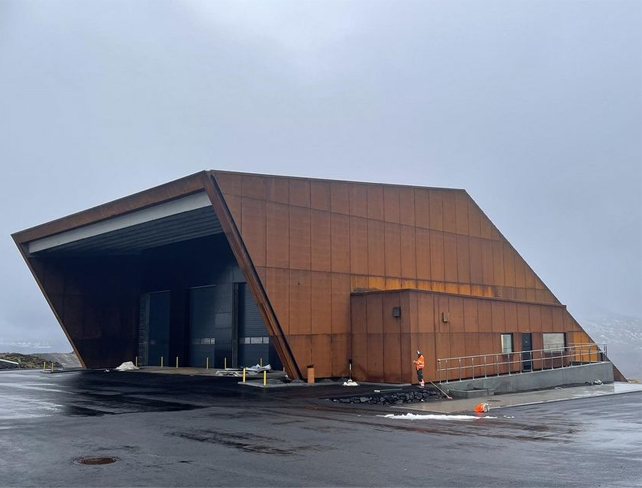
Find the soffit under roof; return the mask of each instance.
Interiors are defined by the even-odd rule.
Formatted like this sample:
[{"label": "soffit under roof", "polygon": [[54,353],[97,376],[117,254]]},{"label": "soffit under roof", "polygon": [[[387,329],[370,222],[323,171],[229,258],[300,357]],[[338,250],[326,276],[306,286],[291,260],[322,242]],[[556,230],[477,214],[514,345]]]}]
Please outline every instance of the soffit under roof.
[{"label": "soffit under roof", "polygon": [[222,233],[222,228],[209,199],[203,191],[191,195],[149,207],[89,225],[32,241],[25,245],[29,254],[37,256],[70,255],[110,255],[137,254],[147,249],[187,240]]}]

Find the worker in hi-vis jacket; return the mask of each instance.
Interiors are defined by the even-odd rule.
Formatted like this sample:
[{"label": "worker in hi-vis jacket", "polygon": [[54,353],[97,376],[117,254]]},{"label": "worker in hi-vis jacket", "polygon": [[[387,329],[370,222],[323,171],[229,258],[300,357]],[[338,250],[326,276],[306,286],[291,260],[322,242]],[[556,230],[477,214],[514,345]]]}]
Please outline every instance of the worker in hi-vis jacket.
[{"label": "worker in hi-vis jacket", "polygon": [[412,362],[416,365],[417,377],[419,381],[420,387],[424,387],[423,371],[425,363],[424,357],[419,349],[418,351],[417,349],[417,359]]}]

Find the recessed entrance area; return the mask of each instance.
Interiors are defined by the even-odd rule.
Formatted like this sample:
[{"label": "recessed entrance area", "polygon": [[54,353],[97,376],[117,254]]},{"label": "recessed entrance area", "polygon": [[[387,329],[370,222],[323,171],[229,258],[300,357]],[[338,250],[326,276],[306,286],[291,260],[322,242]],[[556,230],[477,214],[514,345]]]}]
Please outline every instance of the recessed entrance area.
[{"label": "recessed entrance area", "polygon": [[219,368],[251,366],[258,363],[269,364],[275,369],[282,367],[277,355],[271,346],[270,338],[251,293],[224,235],[219,234],[146,250],[142,254],[142,280],[139,337],[139,364],[153,366],[175,366],[178,357],[178,366]]},{"label": "recessed entrance area", "polygon": [[90,358],[84,363],[88,367],[116,366],[125,361],[137,361],[139,365],[214,368],[252,366],[257,363],[270,364],[277,370],[282,366],[255,302],[208,196],[203,191],[30,242],[23,247],[33,265],[43,275],[42,282],[61,321],[75,339],[74,344],[80,356]]}]

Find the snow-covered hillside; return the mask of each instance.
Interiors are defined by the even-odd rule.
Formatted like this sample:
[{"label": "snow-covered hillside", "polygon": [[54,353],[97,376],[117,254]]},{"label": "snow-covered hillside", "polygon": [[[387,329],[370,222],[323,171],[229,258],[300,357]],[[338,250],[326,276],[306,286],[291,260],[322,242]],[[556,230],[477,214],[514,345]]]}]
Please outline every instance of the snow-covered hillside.
[{"label": "snow-covered hillside", "polygon": [[607,344],[609,357],[613,362],[627,378],[642,380],[642,319],[613,314],[606,314],[577,319],[583,327],[596,342]]}]

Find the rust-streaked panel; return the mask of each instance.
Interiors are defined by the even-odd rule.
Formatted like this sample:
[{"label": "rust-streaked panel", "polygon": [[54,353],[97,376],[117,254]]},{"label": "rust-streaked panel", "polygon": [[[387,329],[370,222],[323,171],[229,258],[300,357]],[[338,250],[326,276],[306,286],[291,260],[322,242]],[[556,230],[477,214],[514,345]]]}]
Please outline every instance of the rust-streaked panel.
[{"label": "rust-streaked panel", "polygon": [[447,191],[442,191],[443,219],[443,228],[444,232],[453,234],[457,232],[456,220],[456,192],[445,190]]},{"label": "rust-streaked panel", "polygon": [[368,367],[368,358],[369,348],[367,339],[368,335],[363,333],[353,333],[351,337],[351,357],[353,361],[353,378],[362,381],[370,378]]},{"label": "rust-streaked panel", "polygon": [[241,222],[245,221],[245,227],[241,226],[241,231],[244,237],[244,243],[250,254],[253,262],[255,266],[265,266],[266,262],[266,205],[264,201],[244,197],[242,200],[242,215]]},{"label": "rust-streaked panel", "polygon": [[311,330],[313,334],[332,334],[332,277],[330,273],[324,272],[311,272]]},{"label": "rust-streaked panel", "polygon": [[[266,204],[267,226],[267,267],[274,267],[289,268],[289,206],[281,204],[269,202]],[[252,225],[248,221],[247,226]]]},{"label": "rust-streaked panel", "polygon": [[269,201],[286,204],[290,204],[289,191],[289,180],[284,178],[267,178],[266,181],[267,200]]},{"label": "rust-streaked panel", "polygon": [[285,335],[289,335],[289,312],[290,290],[290,278],[288,270],[277,268],[267,268],[267,281],[266,292],[270,298],[270,302],[278,319],[280,325]]},{"label": "rust-streaked panel", "polygon": [[312,181],[310,189],[311,195],[311,208],[319,210],[330,210],[330,186],[329,182],[323,181]]},{"label": "rust-streaked panel", "polygon": [[384,229],[385,262],[385,277],[401,277],[401,246],[400,225],[394,223],[386,222]]},{"label": "rust-streaked panel", "polygon": [[506,302],[491,302],[492,322],[492,331],[501,333],[506,332],[513,332],[512,328],[509,330],[506,325],[505,310]]},{"label": "rust-streaked panel", "polygon": [[416,333],[420,332],[433,333],[435,332],[435,326],[434,321],[435,317],[434,302],[434,296],[430,294],[418,293],[416,294],[417,306],[417,320],[411,322],[411,333]]},{"label": "rust-streaked panel", "polygon": [[[381,307],[382,317],[382,332],[399,334],[401,331],[401,318],[394,317],[392,312],[394,307],[401,307],[400,293],[387,293],[383,294]],[[402,307],[401,313],[403,316],[404,311]],[[410,313],[407,309],[405,312]]]},{"label": "rust-streaked panel", "polygon": [[469,229],[468,234],[472,237],[481,237],[481,220],[482,216],[479,208],[473,200],[469,196],[468,201],[468,209]]},{"label": "rust-streaked panel", "polygon": [[349,215],[350,211],[350,184],[343,182],[330,182],[330,192],[331,212],[338,213]]},{"label": "rust-streaked panel", "polygon": [[332,273],[332,334],[350,334],[350,275],[346,274]]},{"label": "rust-streaked panel", "polygon": [[456,232],[461,235],[469,235],[469,227],[468,204],[469,198],[466,193],[462,191],[458,191],[455,195],[456,203]]},{"label": "rust-streaked panel", "polygon": [[499,242],[492,242],[493,254],[494,278],[494,282],[493,284],[501,286],[505,285],[503,253],[503,243]]},{"label": "rust-streaked panel", "polygon": [[331,216],[331,245],[332,267],[332,272],[337,273],[350,273],[350,216],[333,213]]},{"label": "rust-streaked panel", "polygon": [[266,198],[266,178],[261,176],[249,175],[242,175],[242,196],[249,197],[262,200]]},{"label": "rust-streaked panel", "polygon": [[311,217],[309,208],[296,207],[290,206],[290,267],[292,269],[298,269],[307,270],[311,269]]},{"label": "rust-streaked panel", "polygon": [[401,276],[410,279],[416,278],[417,271],[416,254],[416,250],[415,246],[416,242],[415,227],[403,225],[401,227]]},{"label": "rust-streaked panel", "polygon": [[310,218],[311,254],[311,269],[318,271],[332,271],[331,252],[331,213],[317,210],[311,210]]},{"label": "rust-streaked panel", "polygon": [[538,332],[542,331],[541,307],[538,305],[529,305],[529,330],[532,332]]},{"label": "rust-streaked panel", "polygon": [[444,271],[445,269],[444,280],[447,282],[454,283],[458,282],[457,246],[456,235],[447,232],[443,234],[444,250]]},{"label": "rust-streaked panel", "polygon": [[519,303],[521,304],[517,304],[517,323],[519,332],[530,332],[529,307],[527,304]]},{"label": "rust-streaked panel", "polygon": [[504,245],[504,267],[505,285],[509,287],[514,287],[516,279],[515,268],[515,253],[511,246],[506,243]]},{"label": "rust-streaked panel", "polygon": [[228,195],[242,196],[242,179],[241,175],[237,174],[220,173],[217,177],[217,181],[221,190],[225,195],[227,200]]},{"label": "rust-streaked panel", "polygon": [[426,280],[431,280],[431,258],[430,235],[430,230],[418,227],[415,229],[416,233],[416,269],[417,279]]},{"label": "rust-streaked panel", "polygon": [[[356,274],[367,275],[369,271],[368,262],[368,223],[367,219],[358,217],[350,217],[350,269],[351,273]],[[364,210],[365,213],[365,205]]]},{"label": "rust-streaked panel", "polygon": [[383,333],[383,343],[384,381],[391,383],[400,383],[402,380],[401,361],[402,363],[401,350],[401,335],[399,334]]},{"label": "rust-streaked panel", "polygon": [[415,213],[414,190],[408,187],[400,187],[399,192],[400,223],[406,225],[414,227],[415,225]]},{"label": "rust-streaked panel", "polygon": [[430,227],[429,191],[425,189],[420,189],[416,188],[414,191],[415,209],[415,220],[417,228],[429,229]]},{"label": "rust-streaked panel", "polygon": [[479,333],[478,307],[478,300],[472,299],[466,299],[463,301],[464,307],[464,329],[466,333]]},{"label": "rust-streaked panel", "polygon": [[399,187],[385,186],[384,189],[384,220],[387,222],[396,223],[400,223],[400,202]]},{"label": "rust-streaked panel", "polygon": [[455,296],[450,296],[448,300],[449,316],[449,320],[448,324],[450,332],[464,332],[464,310],[463,299]]},{"label": "rust-streaked panel", "polygon": [[375,381],[384,381],[383,368],[383,334],[366,334],[367,345],[368,377]]},{"label": "rust-streaked panel", "polygon": [[368,219],[383,220],[384,218],[384,204],[383,187],[380,185],[368,185],[367,189],[368,205]]},{"label": "rust-streaked panel", "polygon": [[350,193],[350,215],[359,217],[366,218],[368,217],[368,185],[356,183],[351,186]]},{"label": "rust-streaked panel", "polygon": [[332,349],[331,334],[315,334],[310,336],[311,342],[311,363],[314,364],[315,370],[315,377],[328,377],[332,376],[332,354],[328,354]]},{"label": "rust-streaked panel", "polygon": [[443,231],[444,227],[443,220],[443,200],[442,196],[443,192],[439,190],[429,190],[429,204],[430,216],[429,216],[431,228],[432,229],[440,231]]},{"label": "rust-streaked panel", "polygon": [[310,276],[310,272],[304,271],[291,270],[289,286],[290,292],[290,327],[289,334],[305,334],[309,335],[311,332],[311,302],[310,293],[311,289]]},{"label": "rust-streaked panel", "polygon": [[350,348],[351,340],[349,334],[332,334],[331,339],[332,353],[332,376],[337,377],[344,377],[348,375],[348,361],[350,358]]},{"label": "rust-streaked panel", "polygon": [[457,269],[458,277],[457,281],[464,284],[471,283],[470,249],[469,237],[462,235],[456,235]]},{"label": "rust-streaked panel", "polygon": [[369,219],[367,222],[368,228],[368,270],[370,275],[379,276],[385,276],[384,241],[384,222]]},{"label": "rust-streaked panel", "polygon": [[311,195],[310,183],[308,180],[298,179],[289,179],[289,201],[290,205],[295,206],[310,207]]},{"label": "rust-streaked panel", "polygon": [[383,300],[383,296],[379,294],[366,295],[366,306],[367,326],[365,331],[355,331],[358,332],[365,332],[371,334],[376,333],[378,334],[383,333],[383,308],[382,304]]},{"label": "rust-streaked panel", "polygon": [[430,244],[431,262],[430,260],[431,277],[433,281],[444,281],[444,275],[445,271],[444,264],[444,241],[442,232],[434,231],[430,230]]}]

